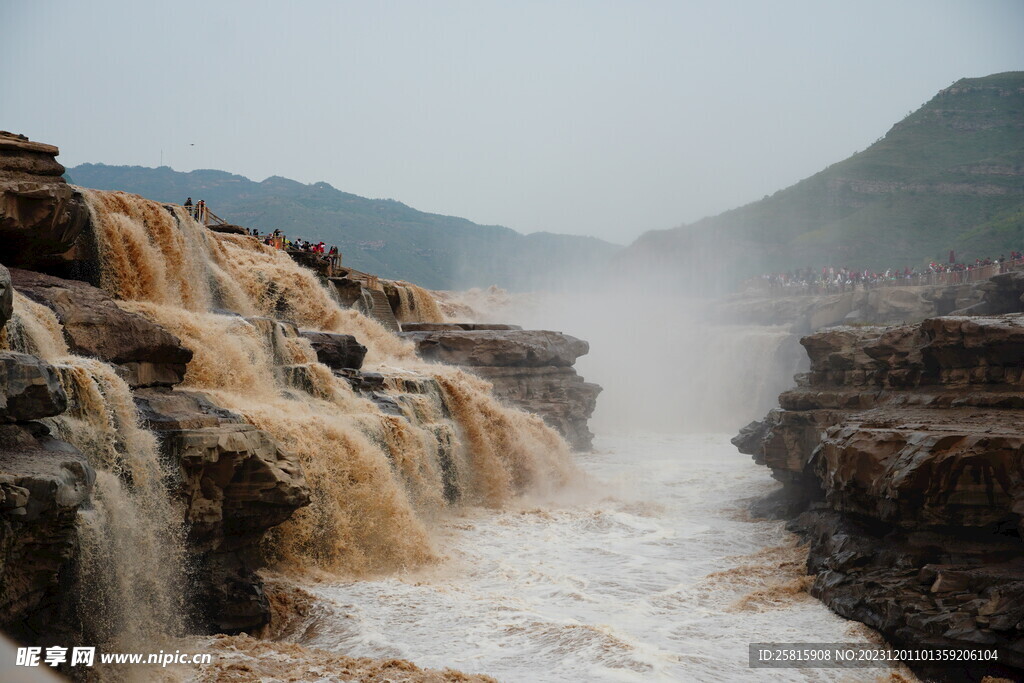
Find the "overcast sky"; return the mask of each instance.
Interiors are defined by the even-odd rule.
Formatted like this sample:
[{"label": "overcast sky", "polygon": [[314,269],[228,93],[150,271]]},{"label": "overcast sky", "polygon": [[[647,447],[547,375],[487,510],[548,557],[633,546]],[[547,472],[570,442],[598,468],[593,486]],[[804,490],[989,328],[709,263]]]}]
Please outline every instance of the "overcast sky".
[{"label": "overcast sky", "polygon": [[395,198],[417,208],[531,232],[540,230],[592,235],[625,244],[645,230],[671,227],[757,199],[868,146],[898,120],[959,78],[1024,68],[1024,0],[973,0],[618,2],[441,1],[379,2],[77,2],[0,0],[0,127],[60,146],[64,165],[94,162],[156,166],[162,161],[178,170],[219,168],[259,180],[274,174],[306,182],[326,181],[340,189],[365,196]]}]

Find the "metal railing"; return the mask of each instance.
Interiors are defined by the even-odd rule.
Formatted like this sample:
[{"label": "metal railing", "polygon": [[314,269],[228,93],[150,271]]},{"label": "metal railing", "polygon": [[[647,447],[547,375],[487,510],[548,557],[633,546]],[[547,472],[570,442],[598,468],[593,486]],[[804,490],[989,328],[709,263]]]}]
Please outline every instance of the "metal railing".
[{"label": "metal railing", "polygon": [[225,225],[229,223],[210,211],[208,206],[204,203],[203,205],[196,204],[190,205],[172,205],[179,206],[187,212],[192,219],[206,226],[213,225]]}]

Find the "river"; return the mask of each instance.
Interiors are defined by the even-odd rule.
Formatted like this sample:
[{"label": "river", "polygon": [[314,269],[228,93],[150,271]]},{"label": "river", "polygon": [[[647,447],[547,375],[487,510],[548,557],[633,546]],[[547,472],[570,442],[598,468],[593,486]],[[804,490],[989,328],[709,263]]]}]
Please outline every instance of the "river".
[{"label": "river", "polygon": [[766,472],[730,446],[726,435],[598,436],[594,452],[578,456],[589,482],[565,492],[560,500],[526,501],[506,510],[472,509],[439,523],[436,541],[446,558],[438,566],[380,580],[305,585],[328,606],[298,639],[303,645],[356,656],[408,659],[420,666],[489,674],[503,681],[875,680],[883,670],[750,669],[747,659],[748,642],[861,641],[872,636],[864,626],[838,618],[804,591],[804,554],[780,522],[749,519],[744,504],[774,487]]}]

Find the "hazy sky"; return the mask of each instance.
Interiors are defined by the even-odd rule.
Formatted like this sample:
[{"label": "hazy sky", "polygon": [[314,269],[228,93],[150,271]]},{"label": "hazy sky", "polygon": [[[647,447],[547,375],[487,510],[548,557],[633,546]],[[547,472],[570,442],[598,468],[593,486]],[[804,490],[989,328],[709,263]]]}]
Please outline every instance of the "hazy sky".
[{"label": "hazy sky", "polygon": [[899,119],[960,77],[1024,69],[1024,0],[753,1],[645,2],[414,1],[408,2],[73,2],[0,0],[0,127],[60,146],[65,166],[86,162],[156,166],[161,160],[176,169],[218,168],[259,180],[275,174],[307,182],[325,180],[340,189],[369,197],[392,197],[417,208],[516,228],[593,235],[625,244],[647,229],[670,227],[749,202],[792,183],[871,144]]}]

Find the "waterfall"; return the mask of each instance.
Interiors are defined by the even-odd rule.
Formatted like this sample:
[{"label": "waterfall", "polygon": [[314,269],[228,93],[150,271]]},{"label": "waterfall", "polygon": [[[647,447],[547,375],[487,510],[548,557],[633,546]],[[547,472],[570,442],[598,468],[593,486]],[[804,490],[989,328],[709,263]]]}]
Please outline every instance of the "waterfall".
[{"label": "waterfall", "polygon": [[400,323],[411,322],[442,323],[447,320],[433,296],[424,289],[416,285],[402,281],[393,281],[391,284],[397,292],[399,305],[395,311],[396,318]]},{"label": "waterfall", "polygon": [[80,555],[76,589],[77,611],[87,640],[108,646],[139,647],[163,636],[180,633],[184,629],[187,588],[182,512],[175,510],[168,494],[155,436],[141,428],[129,387],[110,366],[97,360],[71,355],[63,338],[62,327],[51,310],[15,293],[14,315],[6,327],[6,345],[10,349],[39,356],[54,366],[69,399],[69,409],[63,414],[42,420],[55,436],[77,446],[97,472],[91,508],[81,511],[78,529]]},{"label": "waterfall", "polygon": [[[298,571],[314,568],[360,576],[417,566],[437,558],[431,539],[431,521],[454,504],[498,506],[518,495],[567,482],[574,474],[567,444],[539,419],[507,408],[491,397],[489,384],[455,369],[422,363],[409,345],[357,311],[340,308],[313,273],[296,265],[286,254],[245,236],[213,233],[195,223],[184,211],[128,194],[83,190],[97,235],[105,288],[125,310],[142,315],[173,333],[194,353],[183,386],[206,393],[218,404],[243,416],[299,458],[311,489],[312,502],[271,533],[264,551],[280,567]],[[309,343],[294,334],[294,327],[284,320],[303,328],[352,334],[369,349],[365,363],[385,376],[386,383],[373,402],[355,393],[348,382],[317,362]],[[407,284],[405,304],[430,318],[444,319],[428,292]]]}]

